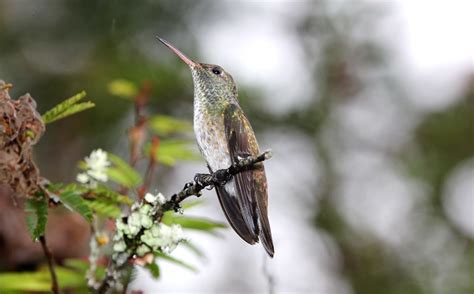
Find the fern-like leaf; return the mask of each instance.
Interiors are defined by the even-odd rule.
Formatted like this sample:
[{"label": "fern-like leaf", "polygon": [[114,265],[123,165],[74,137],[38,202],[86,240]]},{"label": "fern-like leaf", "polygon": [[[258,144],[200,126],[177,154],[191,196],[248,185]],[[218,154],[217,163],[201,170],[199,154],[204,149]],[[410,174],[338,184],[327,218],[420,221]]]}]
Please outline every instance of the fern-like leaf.
[{"label": "fern-like leaf", "polygon": [[[196,150],[193,146],[190,141],[186,140],[162,140],[160,143],[159,148],[156,149],[156,157],[159,162],[165,165],[171,166],[175,165],[177,161],[182,160],[199,160],[200,158],[196,152]],[[146,147],[146,153],[149,154],[151,146],[149,143]]]},{"label": "fern-like leaf", "polygon": [[94,211],[98,214],[105,217],[116,218],[120,217],[121,215],[121,210],[117,204],[116,202],[110,201],[97,199],[87,200],[86,202],[89,208]]},{"label": "fern-like leaf", "polygon": [[78,213],[82,216],[88,221],[91,222],[92,220],[92,212],[91,210],[84,199],[78,194],[74,191],[69,190],[62,193],[61,193],[59,197],[66,207]]},{"label": "fern-like leaf", "polygon": [[55,121],[85,110],[93,107],[96,105],[91,101],[81,103],[77,103],[86,96],[86,92],[83,91],[67,99],[46,112],[42,116],[43,122],[46,124],[51,123]]},{"label": "fern-like leaf", "polygon": [[227,225],[223,223],[210,220],[205,218],[189,217],[180,216],[176,215],[171,212],[166,212],[162,219],[163,223],[168,225],[175,224],[179,224],[184,228],[202,231],[213,233],[218,229],[227,228]]},{"label": "fern-like leaf", "polygon": [[119,157],[113,154],[108,153],[108,159],[112,162],[114,166],[109,168],[107,172],[108,175],[111,180],[128,188],[132,188],[137,186],[142,183],[142,179],[139,173],[128,164]]},{"label": "fern-like leaf", "polygon": [[48,211],[48,204],[45,199],[37,199],[29,198],[26,203],[25,207],[27,227],[31,237],[33,240],[37,240],[40,236],[44,235],[46,225],[47,221]]},{"label": "fern-like leaf", "polygon": [[100,186],[92,190],[92,191],[96,196],[97,199],[107,201],[114,202],[118,205],[121,204],[132,205],[133,201],[127,196],[119,193],[115,191],[103,186]]},{"label": "fern-like leaf", "polygon": [[185,262],[179,259],[173,257],[162,252],[158,251],[154,252],[154,254],[155,257],[163,259],[175,264],[179,265],[194,272],[198,272],[197,268],[196,267]]},{"label": "fern-like leaf", "polygon": [[182,133],[187,133],[192,131],[192,124],[189,122],[184,120],[180,120],[170,116],[162,115],[156,115],[151,118],[150,123],[151,128],[157,135],[162,136],[166,136],[171,134]]}]

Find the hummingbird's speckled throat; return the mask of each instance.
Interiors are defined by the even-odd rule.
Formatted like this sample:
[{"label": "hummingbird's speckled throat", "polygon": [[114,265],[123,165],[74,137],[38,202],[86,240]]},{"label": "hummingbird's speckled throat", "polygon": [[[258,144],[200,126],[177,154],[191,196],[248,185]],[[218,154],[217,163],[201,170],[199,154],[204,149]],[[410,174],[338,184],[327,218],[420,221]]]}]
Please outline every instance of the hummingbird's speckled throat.
[{"label": "hummingbird's speckled throat", "polygon": [[[236,85],[231,75],[220,66],[201,63],[192,60],[165,40],[157,38],[190,67],[192,74],[194,86],[194,130],[199,148],[208,165],[211,172],[229,167],[235,159],[260,154],[259,147],[253,130],[238,102]],[[268,254],[273,257],[274,250],[267,210],[268,205],[267,182],[263,164],[259,164],[256,168],[238,174],[223,186],[216,187],[217,194],[225,215],[232,227],[242,239],[251,244],[261,241]]]}]

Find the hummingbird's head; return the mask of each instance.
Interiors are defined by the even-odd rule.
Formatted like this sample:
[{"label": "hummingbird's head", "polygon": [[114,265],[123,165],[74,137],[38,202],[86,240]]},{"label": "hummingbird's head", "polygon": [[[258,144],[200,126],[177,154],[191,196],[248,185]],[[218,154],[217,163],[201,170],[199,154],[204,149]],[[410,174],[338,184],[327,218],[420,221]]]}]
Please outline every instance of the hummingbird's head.
[{"label": "hummingbird's head", "polygon": [[197,90],[221,96],[228,96],[225,94],[232,94],[231,96],[235,97],[237,93],[237,89],[234,81],[231,75],[224,70],[221,66],[209,64],[200,63],[192,60],[166,41],[160,38],[157,38],[171,50],[191,68],[195,88]]},{"label": "hummingbird's head", "polygon": [[201,89],[206,89],[219,95],[226,94],[232,94],[233,97],[235,97],[237,93],[236,85],[231,75],[224,70],[221,66],[201,63],[197,63],[197,67],[191,68],[194,82],[196,88]]}]

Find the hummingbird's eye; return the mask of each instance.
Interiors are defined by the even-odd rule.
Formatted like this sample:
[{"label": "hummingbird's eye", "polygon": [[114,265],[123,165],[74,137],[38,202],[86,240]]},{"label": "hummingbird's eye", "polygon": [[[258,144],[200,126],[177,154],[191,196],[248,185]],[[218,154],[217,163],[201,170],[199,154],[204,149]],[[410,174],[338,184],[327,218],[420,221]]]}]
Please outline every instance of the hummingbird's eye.
[{"label": "hummingbird's eye", "polygon": [[216,67],[215,66],[212,70],[212,72],[216,75],[220,75],[222,72],[220,68]]}]

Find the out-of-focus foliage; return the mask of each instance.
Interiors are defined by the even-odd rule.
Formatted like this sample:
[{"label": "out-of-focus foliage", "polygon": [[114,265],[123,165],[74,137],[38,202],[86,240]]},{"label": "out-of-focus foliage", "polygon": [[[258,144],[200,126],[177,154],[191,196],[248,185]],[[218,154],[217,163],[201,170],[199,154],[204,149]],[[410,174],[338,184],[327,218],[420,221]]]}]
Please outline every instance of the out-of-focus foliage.
[{"label": "out-of-focus foliage", "polygon": [[[21,293],[33,291],[34,292],[50,292],[51,286],[51,279],[47,267],[41,267],[38,271],[32,272],[8,273],[0,273],[0,293]],[[74,293],[88,293],[87,282],[84,277],[89,265],[84,260],[76,259],[66,259],[63,266],[58,266],[56,269],[60,288],[69,291],[77,291]],[[105,268],[102,266],[97,266],[97,277],[103,277],[105,273]]]},{"label": "out-of-focus foliage", "polygon": [[[47,268],[42,268],[38,271],[34,272],[10,273],[0,273],[0,291],[3,293],[10,293],[41,292],[50,292],[51,288],[51,279]],[[75,289],[84,294],[87,290],[87,284],[84,278],[84,273],[64,267],[57,267],[57,275],[61,289]]]},{"label": "out-of-focus foliage", "polygon": [[169,116],[163,115],[156,115],[151,118],[150,123],[152,129],[157,135],[162,136],[167,136],[174,133],[179,133],[188,132],[192,130],[192,126],[189,122],[177,119]]},{"label": "out-of-focus foliage", "polygon": [[441,203],[442,190],[444,182],[453,168],[461,162],[470,158],[474,155],[474,91],[471,87],[458,102],[441,111],[430,114],[422,121],[416,130],[415,137],[417,144],[416,149],[411,152],[406,154],[406,163],[413,175],[421,178],[429,183],[433,186],[436,202]]},{"label": "out-of-focus foliage", "polygon": [[157,262],[153,262],[146,265],[145,267],[149,272],[154,279],[158,279],[160,276],[160,268]]},{"label": "out-of-focus foliage", "polygon": [[114,154],[108,153],[108,157],[113,164],[113,167],[108,168],[107,173],[111,180],[128,188],[132,188],[137,186],[141,184],[143,180],[138,172],[122,159]]},{"label": "out-of-focus foliage", "polygon": [[136,95],[138,94],[138,90],[136,86],[133,82],[123,79],[117,79],[110,82],[109,82],[108,86],[108,90],[110,94],[120,97],[124,98],[131,99]]},{"label": "out-of-focus foliage", "polygon": [[223,223],[217,222],[210,220],[202,218],[192,217],[178,216],[170,213],[166,213],[163,217],[162,222],[169,225],[175,223],[180,225],[184,228],[202,231],[214,232],[218,229],[226,228],[227,226]]},{"label": "out-of-focus foliage", "polygon": [[[180,160],[196,160],[200,158],[196,153],[190,142],[187,140],[173,139],[160,142],[160,146],[157,150],[156,154],[157,160],[161,163],[165,165],[172,166],[176,164]],[[148,145],[147,149],[150,147]]]},{"label": "out-of-focus foliage", "polygon": [[197,268],[183,261],[161,252],[158,252],[155,254],[158,260],[162,259],[178,265],[188,269],[192,271],[197,272]]}]

